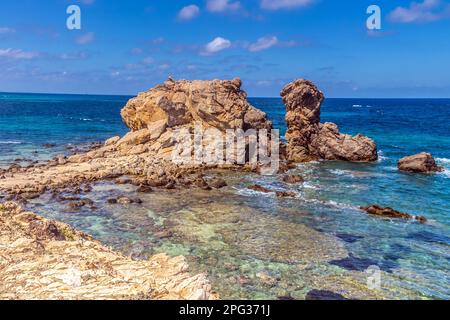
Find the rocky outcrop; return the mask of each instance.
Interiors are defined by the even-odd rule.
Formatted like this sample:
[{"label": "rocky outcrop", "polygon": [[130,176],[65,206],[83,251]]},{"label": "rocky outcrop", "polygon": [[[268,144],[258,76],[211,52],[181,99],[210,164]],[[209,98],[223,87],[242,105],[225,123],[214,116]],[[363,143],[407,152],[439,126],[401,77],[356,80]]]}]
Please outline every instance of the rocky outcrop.
[{"label": "rocky outcrop", "polygon": [[241,80],[237,78],[233,80],[193,81],[175,81],[171,79],[147,92],[139,94],[136,98],[131,99],[121,112],[124,123],[133,131],[137,131],[151,127],[160,122],[162,126],[170,128],[200,123],[207,128],[213,127],[223,131],[227,129],[269,129],[273,126],[267,119],[266,114],[250,105],[247,100],[247,94],[241,90]]},{"label": "rocky outcrop", "polygon": [[287,108],[286,121],[288,129],[286,136],[288,142],[287,155],[288,159],[295,162],[305,162],[315,160],[339,160],[359,162],[365,162],[374,161],[378,159],[376,145],[374,141],[362,135],[351,136],[339,133],[338,127],[332,123],[320,123],[320,119],[321,105],[325,97],[312,82],[301,79],[293,82],[285,86],[281,93],[283,101]]},{"label": "rocky outcrop", "polygon": [[438,172],[442,172],[444,169],[436,164],[435,160],[431,154],[427,153],[422,153],[414,155],[403,158],[398,161],[398,169],[401,171],[417,173],[425,173]]},{"label": "rocky outcrop", "polygon": [[164,254],[153,256],[147,261],[135,261],[107,248],[87,235],[63,223],[48,220],[29,212],[24,211],[15,203],[9,202],[0,205],[0,299],[16,299],[75,300],[150,299],[190,299],[203,300],[219,298],[213,291],[204,273],[192,277],[187,271],[189,267],[183,257],[171,258]]},{"label": "rocky outcrop", "polygon": [[426,218],[422,216],[415,216],[397,211],[391,208],[384,208],[377,205],[373,205],[365,207],[361,207],[361,211],[362,210],[371,215],[372,215],[389,218],[403,219],[410,220],[415,220],[421,223],[423,223],[428,222]]}]

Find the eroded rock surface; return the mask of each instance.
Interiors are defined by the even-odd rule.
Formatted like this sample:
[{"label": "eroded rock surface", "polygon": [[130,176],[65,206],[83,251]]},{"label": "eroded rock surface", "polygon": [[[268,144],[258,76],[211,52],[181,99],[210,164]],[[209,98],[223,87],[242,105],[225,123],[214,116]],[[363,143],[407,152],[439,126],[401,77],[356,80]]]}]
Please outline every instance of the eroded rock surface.
[{"label": "eroded rock surface", "polygon": [[402,158],[398,162],[398,169],[401,171],[419,173],[423,173],[440,172],[444,170],[444,169],[436,164],[435,160],[431,154],[427,153],[422,153]]},{"label": "eroded rock surface", "polygon": [[266,114],[250,105],[247,100],[247,94],[241,90],[241,80],[237,78],[233,80],[193,81],[175,81],[171,79],[147,92],[139,94],[136,98],[130,100],[121,112],[122,117],[126,125],[134,131],[145,129],[160,121],[169,128],[186,125],[198,122],[207,127],[214,127],[222,131],[229,129],[269,129],[273,126],[267,119]]},{"label": "eroded rock surface", "polygon": [[19,205],[11,202],[0,204],[0,299],[169,299],[213,299],[218,297],[213,293],[205,274],[191,276],[188,272],[188,265],[183,257],[171,258],[164,254],[155,255],[147,261],[135,261],[107,248],[87,235],[63,223],[47,220],[32,213],[23,211]]},{"label": "eroded rock surface", "polygon": [[359,162],[365,162],[374,161],[378,159],[376,144],[371,139],[359,134],[355,136],[346,135],[339,132],[337,125],[330,123],[320,123],[320,111],[324,96],[312,82],[301,79],[293,82],[285,86],[281,93],[283,101],[287,108],[286,121],[288,128],[286,138],[288,142],[287,153],[288,159],[297,162],[305,162],[315,160],[341,160]]}]

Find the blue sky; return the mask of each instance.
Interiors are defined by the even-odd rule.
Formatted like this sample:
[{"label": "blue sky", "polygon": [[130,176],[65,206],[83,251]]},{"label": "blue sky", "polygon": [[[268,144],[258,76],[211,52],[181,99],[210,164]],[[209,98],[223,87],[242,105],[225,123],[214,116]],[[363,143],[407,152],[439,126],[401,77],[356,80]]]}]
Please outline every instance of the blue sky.
[{"label": "blue sky", "polygon": [[[328,0],[183,0],[78,0],[1,0],[0,5],[0,91],[11,92],[93,93],[108,94],[133,94],[146,90],[163,81],[170,75],[175,78],[192,79],[230,78],[241,77],[250,96],[277,96],[285,83],[300,77],[311,79],[330,97],[450,97],[450,1],[436,0],[399,1],[385,0],[332,1]],[[372,4],[378,5],[382,11],[382,27],[380,31],[368,31],[366,27],[366,8]],[[66,26],[66,8],[73,3],[81,7],[82,30],[68,30]]]}]

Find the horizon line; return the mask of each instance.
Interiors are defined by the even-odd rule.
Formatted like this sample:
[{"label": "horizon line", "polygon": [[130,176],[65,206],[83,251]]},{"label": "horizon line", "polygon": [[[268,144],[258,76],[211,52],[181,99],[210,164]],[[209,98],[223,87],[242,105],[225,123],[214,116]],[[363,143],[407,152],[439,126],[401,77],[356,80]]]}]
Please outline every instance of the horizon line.
[{"label": "horizon line", "polygon": [[[145,91],[139,91],[134,94],[118,94],[96,93],[65,93],[61,92],[57,93],[43,92],[31,92],[17,91],[13,92],[7,91],[0,91],[0,94],[25,94],[48,95],[62,95],[85,96],[105,96],[128,97],[132,97],[136,96],[141,92],[147,92]],[[450,97],[340,97],[333,96],[329,97],[325,97],[325,99],[450,99]],[[247,94],[248,98],[277,99],[281,99],[281,96],[251,96]]]}]

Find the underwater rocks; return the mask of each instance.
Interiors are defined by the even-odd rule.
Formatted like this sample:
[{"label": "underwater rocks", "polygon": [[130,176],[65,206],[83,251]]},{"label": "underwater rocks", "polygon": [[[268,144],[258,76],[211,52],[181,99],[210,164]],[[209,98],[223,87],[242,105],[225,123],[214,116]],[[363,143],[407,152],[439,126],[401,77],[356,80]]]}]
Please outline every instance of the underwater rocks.
[{"label": "underwater rocks", "polygon": [[293,198],[297,196],[298,195],[294,192],[284,191],[277,191],[269,189],[259,185],[251,185],[253,186],[249,186],[248,189],[251,190],[263,193],[275,193],[275,195],[279,198],[289,198],[287,197]]},{"label": "underwater rocks", "polygon": [[358,162],[367,162],[374,161],[378,158],[376,145],[374,141],[360,134],[353,136],[342,134],[340,133],[336,124],[332,123],[320,123],[320,119],[321,105],[325,97],[312,82],[303,79],[299,79],[285,86],[281,93],[282,98],[287,110],[286,119],[288,130],[286,134],[286,138],[288,142],[287,153],[288,159],[295,162],[306,162],[316,160],[340,160]]},{"label": "underwater rocks", "polygon": [[427,221],[426,217],[420,216],[415,216],[405,213],[400,212],[388,207],[386,208],[381,207],[377,205],[370,205],[372,206],[362,207],[360,209],[371,215],[374,215],[382,217],[393,218],[411,220],[416,220],[421,223],[426,223]]},{"label": "underwater rocks", "polygon": [[431,154],[427,153],[422,153],[402,158],[398,162],[398,169],[401,171],[417,173],[425,173],[438,172],[442,172],[444,169],[436,164],[435,160]]},{"label": "underwater rocks", "polygon": [[242,81],[237,78],[233,80],[191,81],[182,80],[178,81],[169,79],[163,84],[157,86],[145,93],[141,93],[135,98],[131,99],[121,111],[121,115],[126,125],[133,131],[146,129],[156,123],[169,128],[192,124],[197,121],[207,127],[213,127],[223,131],[227,129],[272,129],[272,123],[267,119],[266,114],[250,105],[247,100],[247,94],[241,90]]},{"label": "underwater rocks", "polygon": [[87,235],[63,223],[48,220],[29,212],[25,212],[16,203],[8,202],[0,205],[0,245],[2,254],[0,256],[0,299],[26,299],[62,300],[169,299],[216,299],[218,295],[213,292],[205,274],[191,276],[188,272],[188,265],[183,257],[171,258],[164,254],[158,254],[145,261],[135,261],[104,246]]},{"label": "underwater rocks", "polygon": [[304,181],[303,177],[299,175],[287,175],[282,178],[282,181],[288,184],[292,184],[303,183]]}]

